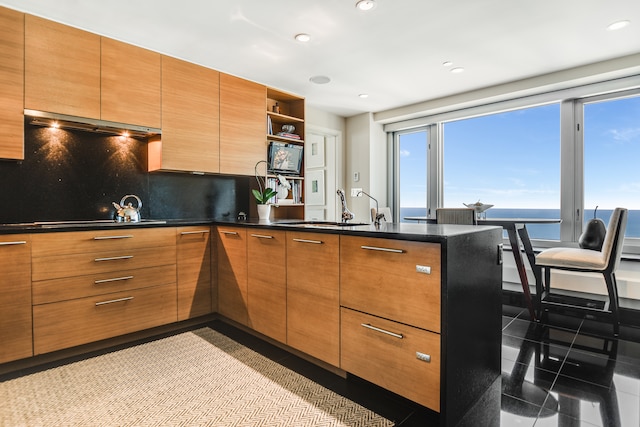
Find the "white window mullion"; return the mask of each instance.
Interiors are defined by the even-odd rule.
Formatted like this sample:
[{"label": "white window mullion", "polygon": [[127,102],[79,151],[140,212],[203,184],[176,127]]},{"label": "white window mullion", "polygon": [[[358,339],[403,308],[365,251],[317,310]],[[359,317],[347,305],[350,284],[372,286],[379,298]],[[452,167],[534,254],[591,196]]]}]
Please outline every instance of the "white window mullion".
[{"label": "white window mullion", "polygon": [[573,100],[569,100],[561,102],[561,133],[560,137],[561,153],[561,217],[562,221],[560,233],[560,240],[566,242],[576,242],[581,231],[583,197],[582,186],[582,143],[581,138],[582,132],[577,132],[577,125],[582,126],[582,114],[580,106]]}]

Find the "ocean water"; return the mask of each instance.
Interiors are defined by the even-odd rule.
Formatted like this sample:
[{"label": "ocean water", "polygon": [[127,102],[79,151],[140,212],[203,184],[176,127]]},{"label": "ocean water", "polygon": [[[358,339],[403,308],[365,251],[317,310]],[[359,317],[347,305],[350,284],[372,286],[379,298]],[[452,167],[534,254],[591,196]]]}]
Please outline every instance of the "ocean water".
[{"label": "ocean water", "polygon": [[[486,211],[487,218],[560,218],[560,209],[508,209],[492,208]],[[528,224],[527,229],[530,236],[533,239],[560,240],[560,224]],[[625,237],[640,238],[640,210],[629,210],[628,218]],[[426,208],[401,208],[400,213],[401,222],[407,222],[403,218],[409,216],[426,216]],[[613,211],[611,210],[597,210],[597,216],[607,225]],[[593,213],[587,212],[587,217],[585,222],[589,220],[593,217]]]}]

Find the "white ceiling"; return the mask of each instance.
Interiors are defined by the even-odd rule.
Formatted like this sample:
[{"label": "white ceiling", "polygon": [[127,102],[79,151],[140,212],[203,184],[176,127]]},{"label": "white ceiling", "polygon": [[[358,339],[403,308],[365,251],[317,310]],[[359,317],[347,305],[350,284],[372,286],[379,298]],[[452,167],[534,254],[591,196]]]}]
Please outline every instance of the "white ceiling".
[{"label": "white ceiling", "polygon": [[[0,4],[196,63],[304,96],[308,105],[346,117],[365,112],[376,112],[627,55],[640,53],[640,0],[376,0],[377,8],[364,13],[355,8],[355,0],[1,0]],[[606,31],[607,24],[623,19],[631,20],[631,25],[619,31]],[[317,75],[329,76],[332,82],[322,85],[312,84],[308,78]],[[445,60],[466,70],[456,75],[442,65]],[[304,45],[293,38],[297,33],[308,33],[313,39]],[[370,96],[365,99],[358,98],[362,92]]]}]

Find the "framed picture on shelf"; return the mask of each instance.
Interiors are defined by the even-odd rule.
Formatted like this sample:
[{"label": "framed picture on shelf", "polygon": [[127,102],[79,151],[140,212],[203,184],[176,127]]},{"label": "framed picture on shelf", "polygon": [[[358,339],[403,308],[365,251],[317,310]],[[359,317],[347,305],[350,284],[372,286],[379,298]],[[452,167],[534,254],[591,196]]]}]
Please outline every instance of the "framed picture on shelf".
[{"label": "framed picture on shelf", "polygon": [[307,156],[305,162],[307,168],[324,167],[325,163],[324,157],[325,147],[324,137],[319,135],[312,134],[308,134],[308,140],[306,144],[307,148],[306,152]]},{"label": "framed picture on shelf", "polygon": [[325,204],[324,174],[324,170],[317,170],[315,171],[307,171],[305,177],[306,188],[305,195],[305,201],[306,205],[316,206]]}]

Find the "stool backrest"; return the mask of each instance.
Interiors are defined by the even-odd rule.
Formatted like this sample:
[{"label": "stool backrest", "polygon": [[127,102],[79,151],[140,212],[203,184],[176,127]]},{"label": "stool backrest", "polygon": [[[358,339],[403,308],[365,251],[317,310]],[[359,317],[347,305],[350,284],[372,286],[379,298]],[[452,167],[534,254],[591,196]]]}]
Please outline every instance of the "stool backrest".
[{"label": "stool backrest", "polygon": [[436,208],[436,223],[441,224],[453,224],[476,225],[476,219],[475,210],[471,208]]},{"label": "stool backrest", "polygon": [[608,223],[607,230],[603,244],[602,251],[606,258],[607,270],[615,271],[619,265],[621,256],[624,239],[624,235],[626,227],[628,212],[627,208],[615,208]]}]

